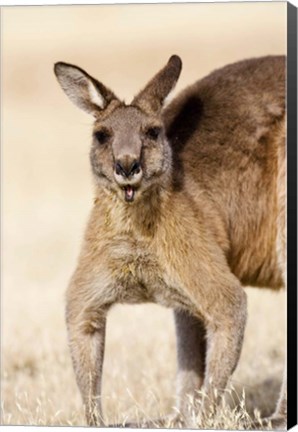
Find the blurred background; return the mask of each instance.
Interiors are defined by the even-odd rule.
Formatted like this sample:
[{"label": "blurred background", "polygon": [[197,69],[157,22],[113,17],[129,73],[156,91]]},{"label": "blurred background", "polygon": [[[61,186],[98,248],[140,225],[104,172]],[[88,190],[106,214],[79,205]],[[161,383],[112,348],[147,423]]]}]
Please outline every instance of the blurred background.
[{"label": "blurred background", "polygon": [[[57,60],[77,64],[111,88],[119,97],[129,101],[166,62],[172,54],[178,54],[183,59],[183,72],[174,93],[203,77],[214,69],[245,58],[286,53],[286,2],[264,3],[246,3],[80,6],[3,7],[1,11],[2,73],[1,103],[2,195],[2,347],[2,424],[84,424],[81,401],[76,387],[68,353],[64,320],[64,291],[75,265],[85,224],[92,204],[92,184],[88,157],[92,119],[72,105],[60,89],[53,73],[53,65]],[[155,305],[141,306],[117,306],[109,316],[104,377],[104,405],[109,418],[117,419],[167,412],[174,403],[175,347],[174,330],[171,312]],[[266,414],[273,409],[282,374],[285,337],[285,294],[249,289],[249,318],[244,349],[233,383],[241,389],[246,387],[249,409],[257,408]],[[131,333],[127,347],[122,344],[123,336]]]}]

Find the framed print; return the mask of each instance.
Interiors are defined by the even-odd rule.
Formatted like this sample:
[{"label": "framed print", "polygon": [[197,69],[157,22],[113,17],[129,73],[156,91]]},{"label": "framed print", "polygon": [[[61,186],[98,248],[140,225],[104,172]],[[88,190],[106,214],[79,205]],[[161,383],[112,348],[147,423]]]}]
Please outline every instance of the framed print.
[{"label": "framed print", "polygon": [[286,430],[297,424],[297,34],[297,9],[291,3],[282,2],[250,2],[12,6],[1,6],[1,144],[2,156],[1,413],[1,425],[70,426],[227,430]]}]

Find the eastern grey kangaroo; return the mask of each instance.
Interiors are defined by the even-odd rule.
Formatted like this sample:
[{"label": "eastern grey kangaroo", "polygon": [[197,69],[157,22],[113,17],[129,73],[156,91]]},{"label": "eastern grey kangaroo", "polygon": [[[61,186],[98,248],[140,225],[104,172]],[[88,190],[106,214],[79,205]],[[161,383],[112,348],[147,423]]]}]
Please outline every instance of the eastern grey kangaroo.
[{"label": "eastern grey kangaroo", "polygon": [[[94,117],[94,125],[90,159],[96,186],[95,198],[77,267],[67,290],[66,301],[66,317],[70,349],[77,381],[83,399],[88,425],[104,425],[101,403],[101,386],[107,312],[114,303],[155,302],[173,309],[175,318],[178,354],[178,407],[181,413],[187,413],[186,394],[199,398],[197,390],[204,389],[206,397],[200,402],[202,416],[209,406],[218,404],[220,395],[237,364],[241,349],[246,321],[246,295],[243,286],[271,287],[276,290],[285,285],[285,195],[285,57],[273,56],[242,61],[215,71],[186,89],[166,106],[165,99],[176,84],[182,68],[180,57],[173,55],[165,66],[128,105],[117,98],[114,93],[79,67],[61,62],[55,64],[55,73],[62,88],[71,101]],[[277,427],[286,427],[286,379],[271,423]]]}]

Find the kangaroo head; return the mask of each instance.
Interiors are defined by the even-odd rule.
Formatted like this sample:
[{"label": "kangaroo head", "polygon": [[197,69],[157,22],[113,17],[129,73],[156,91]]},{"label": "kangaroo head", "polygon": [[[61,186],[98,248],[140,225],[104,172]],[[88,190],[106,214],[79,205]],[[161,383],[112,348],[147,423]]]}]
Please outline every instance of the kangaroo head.
[{"label": "kangaroo head", "polygon": [[127,105],[119,100],[110,90],[79,67],[61,62],[55,64],[55,73],[62,88],[71,101],[94,117],[93,137],[90,158],[93,172],[98,185],[115,194],[127,202],[132,202],[137,199],[154,185],[165,185],[170,177],[171,171],[171,149],[166,139],[161,114],[165,99],[176,84],[180,74],[182,64],[179,56],[172,56],[166,65],[146,86],[133,100],[131,104]]}]

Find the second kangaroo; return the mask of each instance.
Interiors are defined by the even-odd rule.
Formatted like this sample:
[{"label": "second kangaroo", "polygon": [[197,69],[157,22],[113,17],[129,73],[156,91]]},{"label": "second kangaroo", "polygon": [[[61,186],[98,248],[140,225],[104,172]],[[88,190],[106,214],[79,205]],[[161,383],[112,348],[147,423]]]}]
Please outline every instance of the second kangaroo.
[{"label": "second kangaroo", "polygon": [[[278,289],[285,284],[285,60],[282,56],[245,60],[217,70],[188,88],[165,107],[164,102],[180,75],[182,64],[179,56],[172,56],[166,65],[128,105],[121,101],[106,87],[77,66],[60,62],[55,65],[55,73],[62,88],[73,103],[95,117],[90,158],[96,186],[96,194],[77,267],[67,290],[66,316],[70,348],[77,382],[83,398],[88,425],[104,425],[101,403],[101,388],[106,319],[110,306],[116,303],[156,302],[174,310],[178,353],[177,401],[180,413],[187,416],[187,394],[199,398],[197,390],[204,389],[206,397],[201,400],[201,413],[207,412],[209,404],[215,404],[237,364],[241,350],[246,322],[246,285]],[[277,426],[286,425],[286,383],[285,381],[272,423]]]}]

